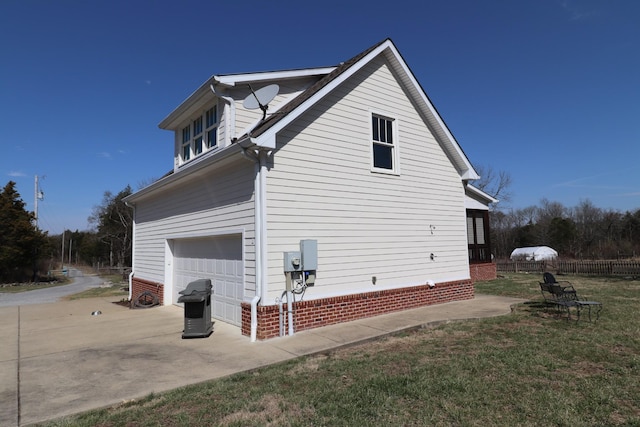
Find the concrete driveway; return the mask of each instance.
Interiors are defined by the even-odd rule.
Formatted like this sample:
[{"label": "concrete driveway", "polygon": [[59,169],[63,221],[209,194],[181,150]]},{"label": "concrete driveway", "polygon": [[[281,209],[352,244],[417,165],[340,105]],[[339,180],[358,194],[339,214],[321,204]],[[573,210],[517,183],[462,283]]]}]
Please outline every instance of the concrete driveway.
[{"label": "concrete driveway", "polygon": [[[523,300],[479,295],[473,300],[430,306],[297,333],[293,336],[252,343],[236,327],[216,321],[213,334],[209,338],[185,340],[181,338],[184,321],[182,308],[172,306],[135,310],[113,304],[118,298],[101,298],[0,308],[0,426],[21,426],[53,419],[88,410],[112,405],[147,395],[252,369],[373,339],[403,330],[457,320],[503,315],[510,313],[512,305]],[[91,316],[92,311],[102,311],[100,316]]]}]

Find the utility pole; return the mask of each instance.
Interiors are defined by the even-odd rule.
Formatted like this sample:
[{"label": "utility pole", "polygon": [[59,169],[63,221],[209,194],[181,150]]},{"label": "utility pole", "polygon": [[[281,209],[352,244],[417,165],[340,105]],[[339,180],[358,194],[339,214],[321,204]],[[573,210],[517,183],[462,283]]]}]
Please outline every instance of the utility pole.
[{"label": "utility pole", "polygon": [[43,200],[44,198],[44,193],[40,190],[39,186],[39,182],[38,175],[35,175],[34,186],[34,216],[36,229],[38,226],[38,200]]},{"label": "utility pole", "polygon": [[65,234],[66,230],[63,230],[62,239],[61,261],[61,270],[64,270],[64,265],[65,247]]}]

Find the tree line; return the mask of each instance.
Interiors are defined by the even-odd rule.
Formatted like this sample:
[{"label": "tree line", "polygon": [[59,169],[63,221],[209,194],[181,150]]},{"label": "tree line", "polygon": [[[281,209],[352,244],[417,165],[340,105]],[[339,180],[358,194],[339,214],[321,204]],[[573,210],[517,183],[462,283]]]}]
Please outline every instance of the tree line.
[{"label": "tree line", "polygon": [[497,259],[508,259],[514,248],[533,246],[549,246],[556,250],[561,258],[584,259],[611,259],[630,258],[640,256],[640,209],[623,213],[615,210],[598,208],[589,200],[582,201],[576,207],[566,207],[561,203],[542,199],[539,205],[510,211],[494,210],[490,213],[492,251]]},{"label": "tree line", "polygon": [[79,264],[95,267],[131,267],[133,210],[124,204],[123,199],[132,193],[131,187],[127,186],[122,190],[115,194],[110,191],[104,193],[101,204],[94,207],[88,221],[92,228],[88,231],[68,231],[50,238],[54,249],[51,254],[51,258],[61,260],[65,263]]},{"label": "tree line", "polygon": [[116,194],[109,191],[105,191],[101,204],[94,207],[92,214],[88,219],[91,229],[87,231],[74,231],[66,230],[61,234],[51,236],[37,227],[33,213],[26,210],[26,206],[16,188],[16,183],[10,180],[0,193],[0,283],[7,283],[42,280],[50,276],[50,272],[58,270],[68,263],[92,266],[131,267],[133,211],[122,200],[133,192],[129,185]]},{"label": "tree line", "polygon": [[[622,213],[614,210],[598,208],[589,200],[581,201],[576,207],[566,207],[561,203],[543,198],[538,205],[519,209],[506,209],[493,206],[490,213],[491,244],[494,257],[498,259],[509,258],[514,248],[536,246],[549,246],[555,249],[561,258],[584,259],[615,259],[636,257],[640,256],[640,208]],[[505,171],[496,171],[490,166],[477,165],[476,169],[481,177],[473,185],[495,198],[508,205],[512,198],[511,188],[512,180],[511,175]]]},{"label": "tree line", "polygon": [[[117,193],[105,191],[101,204],[97,205],[88,219],[91,229],[87,231],[66,231],[62,234],[51,236],[36,227],[33,213],[26,211],[25,205],[15,187],[15,182],[11,181],[0,191],[0,282],[35,280],[51,271],[61,267],[60,262],[92,266],[131,267],[133,211],[122,200],[133,192],[129,185]],[[545,245],[556,249],[562,258],[587,259],[614,259],[640,256],[640,210],[623,212],[595,207],[589,200],[583,201],[574,207],[566,207],[558,202],[542,199],[539,205],[518,209],[493,209],[490,214],[491,242],[494,256],[498,259],[508,259],[514,248]],[[495,173],[489,167],[484,173],[485,179],[475,185],[504,202],[510,199],[509,189],[511,182],[510,174],[503,172]]]}]

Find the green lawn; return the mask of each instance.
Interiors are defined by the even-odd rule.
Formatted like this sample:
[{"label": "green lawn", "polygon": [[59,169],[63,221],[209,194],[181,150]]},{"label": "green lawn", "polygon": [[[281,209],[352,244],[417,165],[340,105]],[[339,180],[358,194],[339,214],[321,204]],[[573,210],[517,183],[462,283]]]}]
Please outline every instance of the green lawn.
[{"label": "green lawn", "polygon": [[532,301],[519,306],[514,314],[485,320],[461,322],[406,333],[320,356],[308,357],[266,368],[176,390],[117,407],[90,412],[49,424],[59,426],[201,426],[205,425],[236,426],[385,426],[408,425],[464,426],[563,425],[591,426],[612,425],[640,425],[640,280],[569,277],[580,295],[603,302],[604,308],[599,323],[567,322],[542,307],[537,275],[514,274],[494,281],[476,284],[476,292],[523,297]]},{"label": "green lawn", "polygon": [[[127,282],[122,279],[122,275],[104,275],[100,277],[105,281],[113,284],[109,286],[94,288],[64,298],[68,300],[73,300],[85,298],[103,297],[120,296],[128,298],[128,291],[122,289],[128,286]],[[26,292],[34,290],[47,288],[67,285],[72,283],[72,278],[63,276],[49,282],[43,281],[36,283],[25,283],[13,285],[8,285],[0,286],[0,293],[15,293]]]},{"label": "green lawn", "polygon": [[93,288],[64,298],[70,300],[74,300],[86,298],[108,297],[117,296],[125,298],[128,298],[128,290],[125,290],[127,285],[126,283],[121,283],[103,287]]},{"label": "green lawn", "polygon": [[67,277],[55,277],[50,281],[30,282],[26,283],[12,284],[0,284],[0,293],[18,293],[41,289],[67,285],[71,283],[71,280]]},{"label": "green lawn", "polygon": [[73,300],[86,298],[105,297],[119,296],[124,299],[128,298],[128,283],[122,279],[121,275],[115,274],[117,275],[106,275],[100,276],[106,283],[110,283],[112,285],[102,287],[94,288],[66,297],[66,299]]}]

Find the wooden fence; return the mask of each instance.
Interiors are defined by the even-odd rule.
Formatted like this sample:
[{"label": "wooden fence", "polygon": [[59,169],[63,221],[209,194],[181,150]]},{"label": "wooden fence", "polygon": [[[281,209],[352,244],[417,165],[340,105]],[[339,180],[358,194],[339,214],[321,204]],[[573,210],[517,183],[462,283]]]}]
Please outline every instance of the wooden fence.
[{"label": "wooden fence", "polygon": [[626,260],[598,261],[572,261],[557,260],[553,261],[500,261],[496,262],[498,272],[517,272],[542,273],[546,271],[559,274],[593,275],[602,276],[625,276],[640,277],[640,261]]}]

